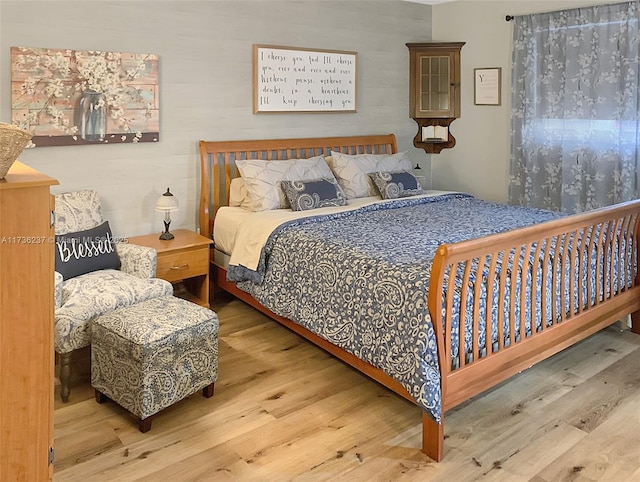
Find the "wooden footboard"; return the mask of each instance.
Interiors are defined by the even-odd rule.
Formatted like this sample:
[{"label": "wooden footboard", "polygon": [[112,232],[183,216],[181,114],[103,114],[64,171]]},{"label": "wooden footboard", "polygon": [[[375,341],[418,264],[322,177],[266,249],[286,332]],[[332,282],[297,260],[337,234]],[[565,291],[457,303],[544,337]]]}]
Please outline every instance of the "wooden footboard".
[{"label": "wooden footboard", "polygon": [[[438,462],[444,456],[444,412],[631,313],[634,332],[640,333],[640,276],[638,272],[638,248],[640,200],[603,209],[479,239],[441,246],[436,255],[432,269],[428,304],[437,339],[441,377],[443,419],[439,424],[423,413],[423,452]],[[396,153],[396,141],[394,135],[248,141],[200,142],[201,163],[200,232],[212,237],[213,217],[220,206],[228,204],[229,180],[235,176],[235,160],[253,157],[272,160],[309,156],[336,150],[347,153],[379,152]],[[226,279],[226,270],[212,263],[214,283],[406,398],[412,399],[402,386],[383,372],[293,322],[273,313]],[[462,337],[451,336],[459,327],[452,314],[459,310]]]},{"label": "wooden footboard", "polygon": [[[440,247],[435,257],[430,280],[429,308],[437,338],[439,360],[442,377],[443,412],[626,316],[632,312],[637,333],[640,305],[640,276],[638,270],[638,248],[640,202],[638,200],[495,235]],[[460,328],[462,332],[455,342],[451,334]],[[451,315],[456,311],[460,313],[458,326]]]}]

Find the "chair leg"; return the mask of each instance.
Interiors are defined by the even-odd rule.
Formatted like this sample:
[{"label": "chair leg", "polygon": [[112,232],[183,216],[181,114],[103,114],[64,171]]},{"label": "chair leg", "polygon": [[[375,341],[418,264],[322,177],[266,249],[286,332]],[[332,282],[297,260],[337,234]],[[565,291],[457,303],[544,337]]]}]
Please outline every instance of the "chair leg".
[{"label": "chair leg", "polygon": [[148,432],[151,428],[152,422],[152,417],[149,417],[143,420],[139,420],[138,426],[140,433],[144,433]]},{"label": "chair leg", "polygon": [[211,383],[211,384],[207,386],[202,389],[202,393],[205,398],[209,398],[213,396],[214,394],[214,389],[215,383]]},{"label": "chair leg", "polygon": [[61,398],[64,403],[68,402],[70,391],[71,367],[71,352],[67,353],[63,353],[59,354],[60,370],[60,379],[61,387],[60,392]]},{"label": "chair leg", "polygon": [[109,399],[108,397],[96,389],[94,389],[94,394],[96,402],[100,404],[107,402]]}]

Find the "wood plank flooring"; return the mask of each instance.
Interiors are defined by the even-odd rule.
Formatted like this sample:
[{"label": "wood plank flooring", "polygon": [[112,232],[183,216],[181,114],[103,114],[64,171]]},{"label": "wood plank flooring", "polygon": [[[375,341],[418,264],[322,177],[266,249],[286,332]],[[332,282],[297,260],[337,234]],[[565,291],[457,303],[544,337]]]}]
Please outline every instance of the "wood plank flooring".
[{"label": "wood plank flooring", "polygon": [[604,330],[445,414],[445,458],[436,464],[419,451],[421,432],[419,409],[239,301],[222,295],[213,307],[221,322],[219,342],[219,376],[214,397],[207,399],[197,393],[156,416],[150,433],[140,434],[132,416],[112,403],[96,404],[88,380],[73,387],[69,404],[62,404],[56,392],[54,481],[287,481],[465,481],[480,480],[550,482],[565,481],[640,481],[640,336],[633,334],[621,323]]}]

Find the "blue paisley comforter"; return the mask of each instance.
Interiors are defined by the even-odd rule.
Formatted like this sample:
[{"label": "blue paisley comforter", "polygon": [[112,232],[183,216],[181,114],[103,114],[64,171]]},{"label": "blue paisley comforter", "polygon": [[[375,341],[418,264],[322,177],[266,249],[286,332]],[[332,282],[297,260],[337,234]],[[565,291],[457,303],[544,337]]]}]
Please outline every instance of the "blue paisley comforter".
[{"label": "blue paisley comforter", "polygon": [[480,237],[557,218],[559,213],[486,202],[465,194],[446,194],[433,197],[409,198],[370,205],[346,212],[302,218],[284,223],[271,234],[262,253],[258,273],[250,272],[240,266],[229,266],[228,277],[273,312],[296,322],[325,339],[377,367],[401,383],[421,407],[437,421],[441,418],[440,380],[435,335],[427,307],[427,299],[432,259],[439,245]]}]

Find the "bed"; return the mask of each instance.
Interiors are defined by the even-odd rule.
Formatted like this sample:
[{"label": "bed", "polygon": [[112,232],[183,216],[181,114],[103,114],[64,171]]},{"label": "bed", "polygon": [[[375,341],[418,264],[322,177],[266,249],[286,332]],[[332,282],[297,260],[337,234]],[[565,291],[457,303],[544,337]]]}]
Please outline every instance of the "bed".
[{"label": "bed", "polygon": [[[444,414],[453,407],[630,314],[634,333],[640,333],[640,275],[638,269],[638,247],[640,204],[637,200],[573,216],[540,213],[496,211],[504,208],[458,193],[432,193],[379,203],[365,200],[359,205],[336,213],[315,212],[306,217],[285,217],[284,221],[269,221],[278,226],[260,248],[260,281],[244,277],[229,262],[229,254],[220,249],[224,235],[218,230],[219,241],[211,251],[212,285],[236,296],[423,409],[422,422],[422,451],[437,462],[444,456]],[[445,231],[426,243],[432,254],[421,269],[410,276],[404,286],[386,298],[375,296],[348,300],[355,308],[340,311],[364,318],[349,324],[349,336],[329,336],[306,321],[307,306],[294,311],[265,306],[280,291],[269,288],[284,275],[288,263],[302,262],[305,250],[336,258],[329,265],[356,255],[358,243],[335,241],[331,249],[316,242],[330,232],[354,230],[375,218],[370,226],[407,216],[424,216],[427,209],[434,220],[453,210],[470,219],[511,218],[522,221],[507,229],[503,225],[493,233],[447,236]],[[232,178],[237,177],[236,160],[257,159],[272,161],[330,155],[331,151],[353,155],[366,153],[391,156],[398,151],[394,134],[361,136],[233,141],[200,141],[201,179],[199,214],[200,233],[213,238],[216,214],[228,204]],[[365,350],[341,339],[371,339],[366,322],[368,312],[378,325],[387,324],[385,335],[391,339],[383,348],[393,367],[380,363]],[[381,322],[378,315],[392,305],[406,302],[411,297],[411,323],[400,320],[398,326],[391,326],[395,316],[388,316]],[[385,270],[386,251],[378,251],[378,244],[364,238],[361,251],[376,252],[365,263],[371,273]],[[424,349],[419,363],[409,358],[414,346],[403,341],[394,346],[394,335],[410,332]],[[423,391],[408,383],[397,372],[421,372]],[[300,293],[314,283],[313,299],[331,296],[315,289],[315,283],[297,280]],[[242,211],[232,211],[226,218],[241,221]],[[408,257],[402,269],[423,263]],[[305,270],[326,273],[328,263]],[[421,244],[421,236],[411,238],[407,231],[408,244]],[[375,308],[363,305],[374,298],[380,302]],[[343,217],[353,224],[330,226],[326,223],[343,223]],[[298,292],[283,295],[294,301]],[[338,245],[344,246],[344,254],[336,254]],[[282,267],[273,268],[281,257]],[[341,271],[352,269],[346,263]]]}]

